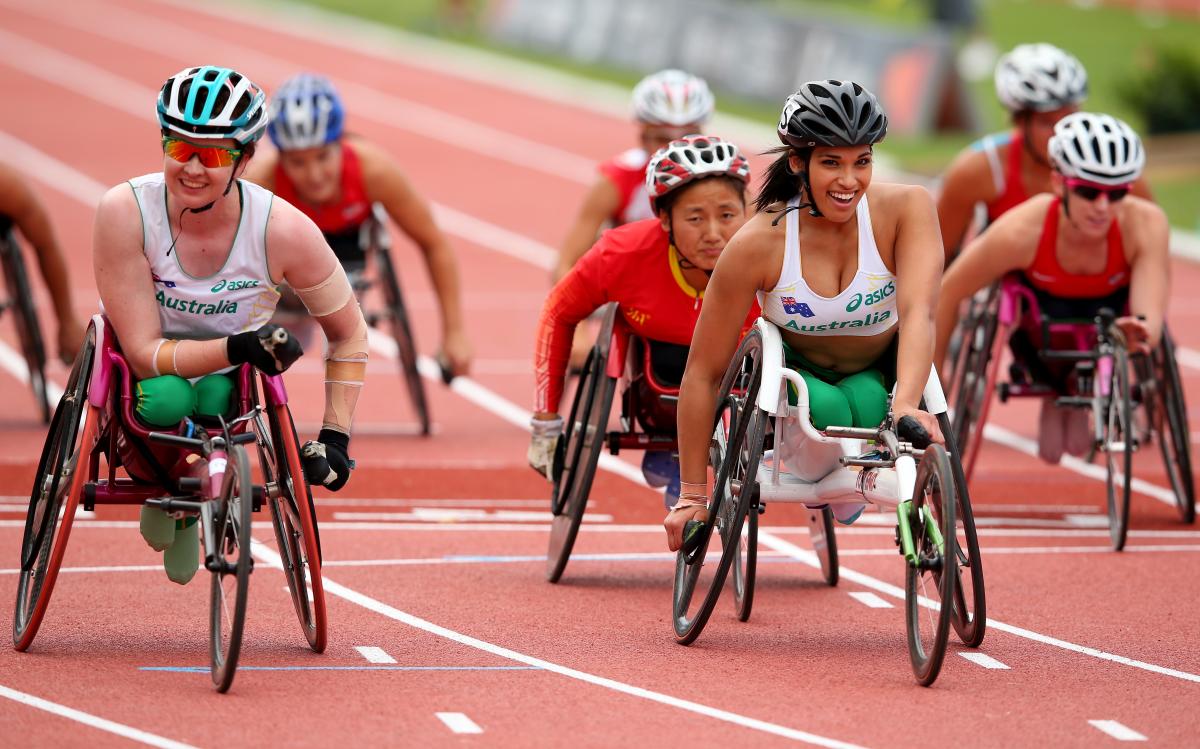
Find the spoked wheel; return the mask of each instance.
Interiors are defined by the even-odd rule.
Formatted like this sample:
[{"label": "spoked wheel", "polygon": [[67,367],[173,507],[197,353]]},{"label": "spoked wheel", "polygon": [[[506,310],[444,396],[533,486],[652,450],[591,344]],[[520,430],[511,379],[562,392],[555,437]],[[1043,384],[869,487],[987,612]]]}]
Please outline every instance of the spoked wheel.
[{"label": "spoked wheel", "polygon": [[966,301],[962,314],[961,321],[952,331],[947,350],[948,370],[942,373],[948,381],[955,382],[971,348],[963,343],[971,341],[976,329],[990,311],[994,309],[994,302],[1000,291],[1000,284],[996,283],[978,292]]},{"label": "spoked wheel", "polygon": [[422,435],[428,435],[431,429],[428,403],[424,382],[418,370],[416,346],[409,317],[404,302],[396,271],[390,256],[390,250],[385,247],[375,249],[376,269],[382,289],[386,310],[386,317],[391,326],[391,333],[397,345],[400,370],[405,381],[411,402],[418,419]]},{"label": "spoked wheel", "polygon": [[580,377],[561,441],[562,451],[562,464],[555,467],[556,478],[551,498],[552,522],[547,555],[546,578],[551,584],[559,581],[569,560],[587,502],[601,452],[604,446],[608,421],[617,384],[606,372],[616,309],[614,304],[605,313],[596,343],[589,353]]},{"label": "spoked wheel", "polygon": [[45,347],[23,257],[19,246],[11,234],[5,239],[0,237],[0,254],[7,291],[21,348],[27,367],[35,404],[43,423],[50,423],[51,410],[44,371],[46,363]]},{"label": "spoked wheel", "polygon": [[[709,503],[709,520],[704,524],[699,545],[690,553],[678,552],[673,590],[673,622],[677,643],[688,645],[699,636],[714,608],[730,568],[736,562],[745,562],[742,599],[737,606],[739,618],[743,611],[748,618],[753,591],[753,558],[742,555],[743,534],[742,529],[747,515],[758,503],[758,468],[761,461],[768,416],[757,408],[757,396],[761,382],[763,351],[762,339],[757,330],[751,330],[744,339],[723,379],[719,394],[717,419],[710,447],[710,465],[716,477],[713,495]],[[716,565],[707,564],[707,554],[714,537],[720,542],[720,557]]]},{"label": "spoked wheel", "polygon": [[917,556],[916,563],[906,563],[906,591],[905,602],[909,653],[914,674],[921,685],[928,686],[937,678],[945,654],[954,606],[955,588],[958,581],[957,554],[955,548],[955,521],[956,493],[951,464],[945,451],[939,444],[926,448],[918,467],[914,495],[907,521]]},{"label": "spoked wheel", "polygon": [[95,469],[91,456],[95,441],[98,415],[86,398],[95,350],[95,331],[89,328],[84,344],[76,359],[63,396],[54,413],[35,477],[22,540],[21,564],[14,617],[13,641],[16,650],[25,651],[35,637],[50,599],[84,483]]},{"label": "spoked wheel", "polygon": [[820,509],[806,508],[805,513],[809,528],[811,543],[820,563],[822,574],[826,583],[831,586],[837,586],[839,579],[839,565],[833,513],[827,505]]},{"label": "spoked wheel", "polygon": [[224,693],[229,689],[235,676],[242,639],[245,618],[249,579],[252,568],[251,539],[251,526],[253,505],[251,476],[245,448],[240,443],[227,446],[228,456],[220,495],[217,499],[212,520],[213,536],[216,543],[216,555],[211,559],[206,559],[206,564],[212,573],[210,593],[210,644],[211,676],[218,691]]},{"label": "spoked wheel", "polygon": [[302,471],[297,437],[287,404],[267,404],[269,428],[264,430],[259,423],[259,450],[264,479],[267,485],[272,522],[289,592],[304,635],[313,651],[320,653],[326,648],[326,615],[321,573],[320,539],[312,496]]},{"label": "spoked wheel", "polygon": [[[959,570],[955,588],[953,617],[952,624],[960,640],[969,647],[978,647],[983,641],[986,628],[986,603],[984,577],[978,540],[968,488],[958,456],[951,453],[949,457],[956,490],[955,529],[957,561]],[[948,416],[944,413],[938,415],[939,426],[948,444],[954,443],[951,425]]]},{"label": "spoked wheel", "polygon": [[999,324],[1000,295],[998,291],[994,296],[989,297],[988,308],[973,318],[964,321],[963,341],[951,387],[955,434],[965,476],[970,478],[983,438],[983,432],[998,376],[999,366],[1007,339],[1007,327]]},{"label": "spoked wheel", "polygon": [[[1106,469],[1107,506],[1111,544],[1114,550],[1121,551],[1125,544],[1128,527],[1133,452],[1136,447],[1136,428],[1133,422],[1129,364],[1128,355],[1123,346],[1113,345],[1110,357],[1098,361],[1098,375],[1094,380],[1099,391],[1093,401],[1100,410],[1102,434],[1100,448],[1105,455]],[[1105,372],[1106,362],[1109,371]]]},{"label": "spoked wheel", "polygon": [[730,578],[734,593],[735,612],[739,621],[748,621],[752,610],[756,574],[759,504],[756,499],[747,509],[745,519],[738,537],[737,550]]},{"label": "spoked wheel", "polygon": [[1161,418],[1156,419],[1156,434],[1163,457],[1164,463],[1176,500],[1177,509],[1183,522],[1189,524],[1195,522],[1195,492],[1190,449],[1191,436],[1184,392],[1178,367],[1175,345],[1168,331],[1164,331],[1160,345],[1153,356],[1158,387],[1158,398],[1154,408]]}]

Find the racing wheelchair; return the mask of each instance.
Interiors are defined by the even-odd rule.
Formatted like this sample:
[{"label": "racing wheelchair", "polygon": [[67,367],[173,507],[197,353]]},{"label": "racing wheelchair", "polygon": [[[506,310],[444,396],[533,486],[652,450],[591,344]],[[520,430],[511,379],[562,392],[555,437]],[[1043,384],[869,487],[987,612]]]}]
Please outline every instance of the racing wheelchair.
[{"label": "racing wheelchair", "polygon": [[[837,584],[838,559],[831,508],[839,504],[871,504],[897,512],[896,543],[905,562],[907,643],[913,670],[920,685],[932,684],[939,672],[952,626],[965,646],[978,647],[987,629],[983,571],[971,505],[959,461],[939,445],[914,446],[907,421],[893,426],[890,418],[877,428],[831,427],[819,431],[810,421],[808,391],[802,375],[786,366],[781,331],[761,317],[743,339],[722,380],[709,455],[710,470],[715,478],[709,502],[709,522],[689,521],[684,545],[677,555],[673,594],[673,626],[678,643],[694,643],[710,618],[731,568],[736,616],[745,622],[751,611],[757,554],[757,516],[768,502],[800,503],[806,505],[814,549],[826,583]],[[932,371],[924,391],[924,407],[935,416],[949,442],[952,429],[936,373]],[[824,477],[807,481],[788,470],[783,448],[797,429],[805,445],[793,454]],[[795,405],[789,403],[789,385],[795,393]]]},{"label": "racing wheelchair", "polygon": [[[133,376],[105,317],[94,316],[52,420],[37,470],[24,529],[13,633],[14,648],[22,652],[31,646],[46,612],[78,508],[91,511],[97,505],[151,505],[168,512],[200,517],[205,569],[212,573],[210,596],[210,654],[212,679],[220,692],[230,689],[241,645],[252,559],[251,513],[269,504],[281,564],[303,634],[312,650],[322,653],[326,645],[326,616],[321,573],[321,554],[314,505],[303,475],[298,442],[281,377],[262,374],[247,365],[234,370],[236,419],[196,424],[187,419],[173,432],[153,432],[137,419]],[[256,445],[263,483],[253,483],[246,445]]]},{"label": "racing wheelchair", "polygon": [[46,355],[44,342],[33,298],[29,277],[20,246],[11,230],[0,238],[0,264],[3,272],[7,297],[0,302],[0,313],[11,310],[22,354],[27,366],[29,382],[37,408],[43,422],[49,424],[51,416],[51,410],[45,377]]},{"label": "racing wheelchair", "polygon": [[[1029,397],[1054,400],[1057,405],[1089,410],[1092,449],[1105,457],[1109,534],[1114,551],[1123,549],[1127,536],[1134,451],[1146,440],[1158,442],[1179,515],[1186,524],[1195,519],[1195,494],[1190,453],[1190,429],[1173,339],[1165,324],[1160,344],[1149,357],[1130,354],[1110,308],[1101,308],[1093,319],[1052,318],[1044,314],[1037,293],[1014,274],[1003,279],[997,292],[990,295],[985,313],[964,320],[963,343],[951,388],[955,425],[967,478],[971,476],[980,448],[994,392],[1002,403],[1010,398]],[[1032,350],[1012,370],[1020,379],[1002,381],[1000,366],[1013,335],[1022,336]],[[1147,428],[1139,427],[1139,417]]]},{"label": "racing wheelchair", "polygon": [[[582,368],[555,462],[551,504],[552,522],[547,559],[546,578],[553,583],[560,579],[568,561],[580,526],[601,453],[606,447],[613,456],[624,450],[648,450],[677,451],[675,425],[678,384],[671,383],[679,374],[666,374],[663,359],[675,359],[681,372],[686,347],[646,340],[634,334],[622,321],[617,303],[609,303],[600,309],[601,322],[597,338]],[[609,421],[619,383],[621,392],[620,429],[609,431]]]}]

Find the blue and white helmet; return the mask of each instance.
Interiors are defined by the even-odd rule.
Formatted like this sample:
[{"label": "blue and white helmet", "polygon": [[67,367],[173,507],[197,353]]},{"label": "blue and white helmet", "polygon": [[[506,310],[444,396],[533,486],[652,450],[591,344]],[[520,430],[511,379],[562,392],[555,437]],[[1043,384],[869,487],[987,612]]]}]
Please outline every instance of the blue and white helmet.
[{"label": "blue and white helmet", "polygon": [[243,145],[259,140],[267,125],[266,98],[262,90],[249,79],[232,69],[212,66],[185,68],[166,80],[160,91],[157,103],[158,122],[163,130],[202,139],[218,139],[231,138]]},{"label": "blue and white helmet", "polygon": [[274,92],[270,104],[270,120],[268,131],[272,141],[279,150],[294,150],[318,147],[334,141],[341,137],[343,131],[344,109],[339,95],[331,82],[322,76],[306,73],[302,73],[287,80]]}]

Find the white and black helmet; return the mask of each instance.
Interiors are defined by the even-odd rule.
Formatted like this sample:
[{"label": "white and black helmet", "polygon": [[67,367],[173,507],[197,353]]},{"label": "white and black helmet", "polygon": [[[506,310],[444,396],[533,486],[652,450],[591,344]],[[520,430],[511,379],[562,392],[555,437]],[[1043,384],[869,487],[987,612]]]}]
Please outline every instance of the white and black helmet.
[{"label": "white and black helmet", "polygon": [[1048,146],[1049,155],[1054,166],[1065,177],[1081,179],[1104,185],[1121,185],[1133,182],[1140,177],[1145,163],[1145,152],[1138,134],[1124,122],[1110,115],[1078,112],[1065,117],[1057,123]]},{"label": "white and black helmet", "polygon": [[1033,111],[1049,111],[1080,103],[1086,98],[1088,90],[1087,73],[1078,59],[1058,47],[1043,43],[1019,45],[1000,58],[995,70],[995,85],[999,100],[1010,112]]},{"label": "white and black helmet", "polygon": [[243,145],[259,140],[265,130],[268,119],[265,94],[250,80],[233,69],[210,66],[185,68],[167,79],[160,91],[157,103],[158,119],[161,129],[201,139],[216,139],[231,138]]},{"label": "white and black helmet", "polygon": [[714,107],[714,98],[706,82],[701,78],[676,69],[666,69],[650,75],[642,79],[633,90],[632,98],[634,115],[637,120],[646,124],[665,125],[680,127],[688,125],[703,125],[712,114]]},{"label": "white and black helmet", "polygon": [[886,134],[888,119],[874,94],[853,81],[822,80],[805,83],[785,101],[778,126],[778,136],[783,143],[799,148],[822,146],[840,147],[845,146],[872,145],[883,140]]}]

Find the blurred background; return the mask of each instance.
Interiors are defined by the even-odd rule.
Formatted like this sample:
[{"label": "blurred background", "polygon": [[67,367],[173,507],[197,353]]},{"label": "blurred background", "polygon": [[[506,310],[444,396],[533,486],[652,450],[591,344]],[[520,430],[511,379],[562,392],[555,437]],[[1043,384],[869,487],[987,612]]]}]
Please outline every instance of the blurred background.
[{"label": "blurred background", "polygon": [[719,111],[769,126],[776,120],[781,102],[802,81],[819,78],[850,78],[864,83],[882,98],[894,124],[881,152],[893,168],[913,178],[934,179],[962,147],[984,133],[1005,130],[1009,123],[994,94],[991,71],[998,56],[1021,42],[1052,42],[1077,56],[1089,71],[1090,93],[1085,110],[1111,113],[1128,121],[1146,139],[1149,157],[1147,173],[1156,197],[1177,229],[1200,232],[1200,0],[654,0],[291,0],[295,5],[311,4],[630,88],[643,74],[674,65],[706,77],[717,93]]}]

